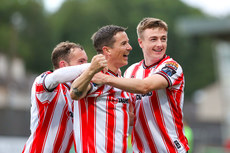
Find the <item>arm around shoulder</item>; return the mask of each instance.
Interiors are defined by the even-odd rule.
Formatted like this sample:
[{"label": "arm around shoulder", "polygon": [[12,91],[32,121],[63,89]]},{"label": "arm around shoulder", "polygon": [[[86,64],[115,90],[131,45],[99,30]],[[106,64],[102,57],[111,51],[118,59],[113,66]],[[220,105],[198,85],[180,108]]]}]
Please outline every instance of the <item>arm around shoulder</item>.
[{"label": "arm around shoulder", "polygon": [[83,72],[81,76],[74,80],[71,86],[70,93],[71,98],[75,100],[81,99],[82,98],[86,96],[91,87],[90,82],[93,77],[96,73],[100,71],[107,66],[107,61],[106,61],[104,56],[100,54],[101,55],[98,55],[94,56],[89,67],[86,71]]},{"label": "arm around shoulder", "polygon": [[148,77],[143,79],[144,80],[133,78],[119,78],[110,76],[106,76],[106,79],[104,79],[105,83],[120,89],[124,90],[128,92],[134,93],[145,94],[149,92],[154,90],[161,89],[168,87],[168,83],[166,79],[162,76],[158,74],[154,74],[154,75]]}]

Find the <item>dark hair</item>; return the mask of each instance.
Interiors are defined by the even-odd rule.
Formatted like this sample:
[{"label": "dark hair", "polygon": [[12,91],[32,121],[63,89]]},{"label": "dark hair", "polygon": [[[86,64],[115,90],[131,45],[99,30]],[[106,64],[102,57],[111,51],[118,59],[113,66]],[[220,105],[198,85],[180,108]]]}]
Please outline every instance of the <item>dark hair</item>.
[{"label": "dark hair", "polygon": [[59,64],[58,64],[60,60],[66,60],[64,61],[69,62],[69,55],[72,49],[74,48],[78,48],[82,50],[84,50],[82,46],[80,44],[72,43],[74,42],[65,41],[67,42],[62,42],[57,45],[52,52],[51,56],[51,60],[54,68],[55,69],[59,68]]},{"label": "dark hair", "polygon": [[114,35],[115,35],[119,32],[123,32],[128,28],[120,27],[122,26],[112,25],[107,25],[102,27],[99,30],[93,34],[91,38],[93,42],[94,47],[98,53],[102,53],[102,49],[104,45],[105,46],[113,47],[114,41],[115,43]]}]

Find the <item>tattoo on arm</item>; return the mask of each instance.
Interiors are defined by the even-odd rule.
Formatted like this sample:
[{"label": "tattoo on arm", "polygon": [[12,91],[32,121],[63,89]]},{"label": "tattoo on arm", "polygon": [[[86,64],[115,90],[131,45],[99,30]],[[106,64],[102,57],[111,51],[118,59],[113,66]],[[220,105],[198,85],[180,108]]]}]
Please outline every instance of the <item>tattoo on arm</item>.
[{"label": "tattoo on arm", "polygon": [[79,97],[82,96],[83,92],[82,94],[82,91],[79,92],[77,88],[73,88],[73,91],[75,95]]}]

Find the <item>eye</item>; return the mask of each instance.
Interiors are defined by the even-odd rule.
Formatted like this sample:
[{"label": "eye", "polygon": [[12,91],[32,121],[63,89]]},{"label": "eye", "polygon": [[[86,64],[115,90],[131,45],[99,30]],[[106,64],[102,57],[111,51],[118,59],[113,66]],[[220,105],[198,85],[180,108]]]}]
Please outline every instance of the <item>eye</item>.
[{"label": "eye", "polygon": [[79,63],[84,64],[82,63],[86,63],[86,60],[79,60]]},{"label": "eye", "polygon": [[167,37],[162,37],[162,39],[161,40],[165,42],[166,40],[167,42]]},{"label": "eye", "polygon": [[124,40],[121,44],[122,46],[123,44],[123,46],[127,44],[126,40],[125,42]]},{"label": "eye", "polygon": [[150,41],[156,41],[158,39],[154,38],[151,38]]}]

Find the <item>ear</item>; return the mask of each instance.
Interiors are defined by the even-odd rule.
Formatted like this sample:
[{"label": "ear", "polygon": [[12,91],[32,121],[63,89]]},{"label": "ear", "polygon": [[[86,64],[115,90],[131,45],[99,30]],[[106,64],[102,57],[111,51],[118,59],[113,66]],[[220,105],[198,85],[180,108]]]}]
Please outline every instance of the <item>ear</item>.
[{"label": "ear", "polygon": [[110,53],[110,48],[106,46],[103,46],[102,49],[104,55],[110,55],[111,51]]},{"label": "ear", "polygon": [[59,62],[59,68],[65,67],[70,65],[66,62],[67,61],[62,60],[60,61]]},{"label": "ear", "polygon": [[140,47],[142,48],[142,41],[139,37],[138,39],[138,42]]}]

